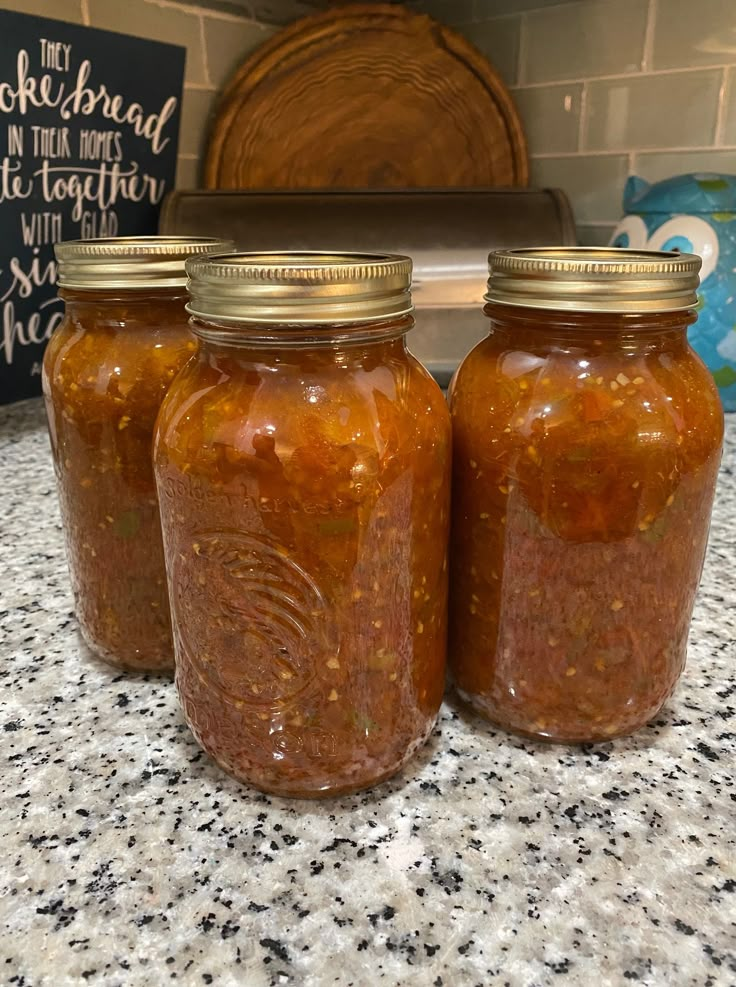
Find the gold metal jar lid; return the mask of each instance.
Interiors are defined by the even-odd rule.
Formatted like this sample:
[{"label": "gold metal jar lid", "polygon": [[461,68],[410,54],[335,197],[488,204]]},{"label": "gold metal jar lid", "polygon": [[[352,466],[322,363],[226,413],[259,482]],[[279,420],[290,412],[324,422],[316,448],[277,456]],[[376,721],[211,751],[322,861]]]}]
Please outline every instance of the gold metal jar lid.
[{"label": "gold metal jar lid", "polygon": [[62,288],[81,290],[114,289],[158,289],[186,287],[185,261],[192,256],[214,252],[219,253],[233,248],[234,244],[227,239],[184,236],[132,236],[126,237],[65,241],[54,246],[58,266],[57,285]]},{"label": "gold metal jar lid", "polygon": [[187,308],[191,314],[206,321],[292,325],[339,324],[396,318],[412,311],[410,287],[412,267],[411,259],[402,255],[348,253],[284,252],[280,253],[248,253],[192,258],[186,264],[190,302]]},{"label": "gold metal jar lid", "polygon": [[694,254],[631,250],[614,248],[549,247],[498,251],[489,254],[489,276],[485,301],[513,306],[582,312],[653,313],[691,309],[696,305],[701,259]]}]

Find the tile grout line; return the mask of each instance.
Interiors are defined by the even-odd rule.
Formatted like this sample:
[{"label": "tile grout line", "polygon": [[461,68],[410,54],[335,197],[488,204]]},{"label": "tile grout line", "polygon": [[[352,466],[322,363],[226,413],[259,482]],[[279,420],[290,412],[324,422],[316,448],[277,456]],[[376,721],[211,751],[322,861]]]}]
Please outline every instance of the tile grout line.
[{"label": "tile grout line", "polygon": [[581,91],[580,116],[578,127],[577,142],[577,152],[581,153],[583,149],[587,120],[588,106],[588,86],[587,82],[583,82]]},{"label": "tile grout line", "polygon": [[[492,22],[499,21],[509,20],[516,17],[523,16],[525,12],[523,11],[511,11],[492,15],[488,17],[482,17],[471,22],[475,26],[481,26]],[[437,18],[427,14],[435,20],[437,20]]]},{"label": "tile grout line", "polygon": [[654,41],[655,28],[658,10],[657,9],[657,0],[649,0],[644,36],[641,69],[642,73],[648,73],[651,69],[653,61]]},{"label": "tile grout line", "polygon": [[214,19],[222,20],[234,23],[251,23],[263,28],[278,27],[267,22],[262,22],[245,14],[233,14],[213,8],[196,5],[183,4],[177,0],[145,0],[145,2],[162,8],[174,9],[184,13],[201,16],[208,16]]},{"label": "tile grout line", "polygon": [[521,86],[526,76],[527,42],[527,22],[528,18],[527,14],[523,13],[520,15],[519,28],[519,47],[517,57],[516,74],[517,80],[517,86]]},{"label": "tile grout line", "polygon": [[654,78],[672,75],[680,75],[709,72],[729,69],[731,62],[710,65],[690,66],[653,70],[642,72],[619,73],[604,75],[598,75],[560,79],[550,79],[537,82],[527,82],[515,88],[527,88],[527,89],[577,84],[588,82],[624,81]]},{"label": "tile grout line", "polygon": [[[504,11],[506,12],[493,13],[489,16],[474,16],[472,21],[463,23],[482,24],[498,20],[502,20],[518,16],[526,11]],[[527,12],[534,13],[538,13],[542,11],[554,10],[560,8],[566,8],[570,6],[570,0],[558,0],[558,2],[548,4],[540,8],[532,8]],[[585,0],[577,0],[578,7]],[[429,14],[435,20],[439,20],[435,15]],[[423,12],[420,4],[419,12]],[[441,23],[449,23],[447,22],[441,21]]]},{"label": "tile grout line", "polygon": [[736,151],[736,145],[699,145],[695,146],[664,146],[610,149],[586,149],[579,151],[534,152],[531,157],[537,159],[549,159],[560,158],[567,159],[581,157],[620,157],[632,154],[668,154],[711,153],[715,151]]},{"label": "tile grout line", "polygon": [[209,61],[205,36],[205,19],[203,14],[199,14],[199,34],[201,54],[203,64],[204,76],[208,84],[214,88],[210,74],[209,65]]},{"label": "tile grout line", "polygon": [[726,121],[727,100],[726,97],[729,90],[728,77],[728,70],[724,67],[723,75],[718,97],[718,104],[716,122],[714,137],[714,146],[718,148],[723,147],[725,133]]}]

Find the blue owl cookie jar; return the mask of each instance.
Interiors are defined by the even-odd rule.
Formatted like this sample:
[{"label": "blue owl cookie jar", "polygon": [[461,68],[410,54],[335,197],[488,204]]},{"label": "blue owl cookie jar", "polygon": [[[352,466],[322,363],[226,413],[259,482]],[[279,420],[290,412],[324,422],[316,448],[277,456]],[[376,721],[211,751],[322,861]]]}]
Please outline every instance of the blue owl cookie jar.
[{"label": "blue owl cookie jar", "polygon": [[736,411],[736,175],[698,174],[677,176],[651,185],[639,177],[631,176],[626,183],[623,200],[625,216],[615,229],[611,242],[612,246],[657,250],[677,250],[696,253],[702,258],[701,283],[699,290],[698,320],[689,330],[690,342],[712,372],[718,386],[726,411]]}]

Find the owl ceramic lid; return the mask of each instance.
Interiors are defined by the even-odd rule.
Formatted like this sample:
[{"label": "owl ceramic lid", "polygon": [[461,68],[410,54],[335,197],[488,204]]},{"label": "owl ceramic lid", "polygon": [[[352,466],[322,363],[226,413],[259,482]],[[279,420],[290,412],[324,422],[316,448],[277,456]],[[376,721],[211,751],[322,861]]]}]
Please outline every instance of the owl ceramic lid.
[{"label": "owl ceramic lid", "polygon": [[736,175],[697,173],[677,176],[651,185],[637,176],[630,176],[625,186],[623,200],[625,215],[613,232],[610,246],[628,249],[690,253],[700,256],[702,260],[700,279],[702,285],[718,267],[722,249],[722,240],[727,239],[736,250]]},{"label": "owl ceramic lid", "polygon": [[637,176],[631,176],[627,181],[624,191],[624,210],[630,213],[701,213],[736,212],[736,175],[705,173],[695,173],[676,176],[654,184],[650,184]]},{"label": "owl ceramic lid", "polygon": [[628,178],[624,191],[623,202],[625,215],[614,231],[610,246],[638,250],[673,251],[696,254],[702,258],[701,285],[716,268],[719,262],[721,233],[736,239],[736,175],[723,175],[707,173],[679,175],[651,185],[635,175]]},{"label": "owl ceramic lid", "polygon": [[736,411],[736,175],[705,173],[696,173],[671,177],[651,185],[638,177],[631,177],[625,186],[623,206],[626,214],[613,232],[611,246],[640,250],[674,251],[697,254],[702,260],[697,307],[698,321],[687,331],[690,343],[712,372],[726,410]]}]

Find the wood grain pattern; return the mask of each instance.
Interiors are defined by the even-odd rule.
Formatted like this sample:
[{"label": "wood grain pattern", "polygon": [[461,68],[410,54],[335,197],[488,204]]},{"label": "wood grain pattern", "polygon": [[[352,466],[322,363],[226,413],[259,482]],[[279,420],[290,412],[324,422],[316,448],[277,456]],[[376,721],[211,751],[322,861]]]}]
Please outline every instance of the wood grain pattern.
[{"label": "wood grain pattern", "polygon": [[212,132],[205,165],[205,183],[208,188],[274,189],[520,186],[528,183],[527,151],[521,124],[508,92],[486,59],[461,36],[430,18],[389,4],[352,4],[307,17],[275,35],[245,62],[225,90]]}]

